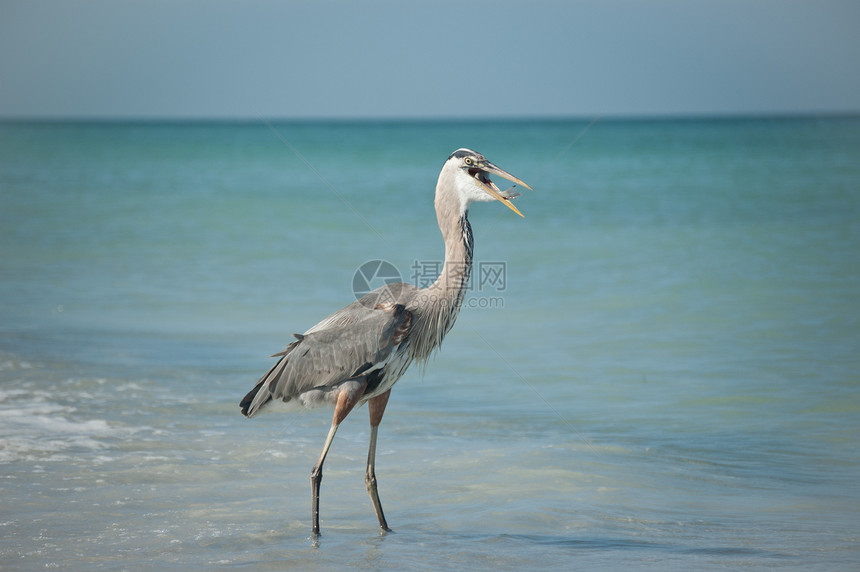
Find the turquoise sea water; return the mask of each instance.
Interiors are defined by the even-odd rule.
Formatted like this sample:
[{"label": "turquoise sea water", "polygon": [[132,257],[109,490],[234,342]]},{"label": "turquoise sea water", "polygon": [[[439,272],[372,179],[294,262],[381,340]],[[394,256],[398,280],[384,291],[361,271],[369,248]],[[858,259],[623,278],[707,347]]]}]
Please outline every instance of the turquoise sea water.
[{"label": "turquoise sea water", "polygon": [[[814,119],[470,123],[0,124],[0,567],[11,569],[361,568],[366,569],[693,569],[785,567],[846,570],[860,561],[860,119]],[[476,262],[494,271],[475,283],[459,320],[424,374],[415,366],[395,387],[380,433],[377,476],[392,534],[381,535],[362,481],[369,431],[365,409],[355,410],[342,426],[326,463],[321,506],[323,536],[310,540],[310,472],[330,424],[330,411],[243,419],[236,404],[292,336],[353,299],[353,274],[365,261],[386,260],[408,281],[426,278],[443,253],[432,205],[436,176],[448,153],[465,145],[534,186],[517,201],[524,220],[497,203],[472,206]]]}]

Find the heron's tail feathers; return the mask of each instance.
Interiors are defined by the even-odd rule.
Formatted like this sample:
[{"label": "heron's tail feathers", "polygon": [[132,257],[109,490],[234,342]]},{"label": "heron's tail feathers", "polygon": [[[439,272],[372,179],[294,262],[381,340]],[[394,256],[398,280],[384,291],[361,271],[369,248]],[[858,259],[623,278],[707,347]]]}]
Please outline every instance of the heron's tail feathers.
[{"label": "heron's tail feathers", "polygon": [[[252,407],[254,401],[263,386],[263,382],[259,382],[250,392],[249,391],[240,402],[241,413],[249,418],[253,416],[262,405]],[[270,394],[263,404],[272,399]]]},{"label": "heron's tail feathers", "polygon": [[278,379],[281,375],[288,362],[287,354],[294,344],[291,344],[289,348],[280,354],[275,355],[282,356],[268,372],[262,376],[253,389],[246,394],[239,404],[243,415],[250,418],[261,410],[266,405],[273,400],[273,395],[272,390],[274,385],[273,381]]},{"label": "heron's tail feathers", "polygon": [[[244,398],[240,401],[240,406],[242,414],[250,418],[260,411],[263,407],[273,400],[273,393],[277,381],[281,376],[288,363],[289,355],[299,344],[303,340],[304,336],[300,334],[293,334],[298,341],[291,343],[281,352],[275,354],[270,357],[280,357],[273,367],[265,374],[260,379],[252,390],[246,394]],[[285,402],[290,399],[284,399]]]}]

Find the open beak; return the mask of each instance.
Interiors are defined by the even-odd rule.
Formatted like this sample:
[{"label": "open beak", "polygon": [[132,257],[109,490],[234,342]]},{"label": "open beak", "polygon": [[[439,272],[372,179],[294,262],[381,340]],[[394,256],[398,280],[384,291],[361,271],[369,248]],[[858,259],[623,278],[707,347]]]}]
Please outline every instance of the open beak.
[{"label": "open beak", "polygon": [[484,173],[489,173],[497,175],[524,187],[533,190],[530,186],[518,178],[498,167],[488,161],[485,161],[479,164],[473,175],[486,192],[522,217],[524,216],[513,204],[511,200],[521,195],[511,189],[501,191]]}]

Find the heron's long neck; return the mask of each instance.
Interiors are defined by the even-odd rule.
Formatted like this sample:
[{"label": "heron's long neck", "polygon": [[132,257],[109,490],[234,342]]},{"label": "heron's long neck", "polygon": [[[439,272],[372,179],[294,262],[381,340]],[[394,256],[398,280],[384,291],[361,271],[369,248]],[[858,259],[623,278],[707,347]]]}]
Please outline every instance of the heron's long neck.
[{"label": "heron's long neck", "polygon": [[470,278],[472,267],[473,241],[472,230],[466,212],[455,219],[450,219],[442,231],[445,242],[445,257],[443,267],[438,278],[427,290],[436,295],[436,299],[445,306],[454,310],[454,318],[459,310]]},{"label": "heron's long neck", "polygon": [[442,233],[445,240],[445,259],[440,275],[432,285],[420,291],[419,296],[420,316],[413,328],[411,344],[414,358],[425,361],[441,343],[443,338],[452,327],[458,315],[468,285],[472,267],[473,238],[466,212],[460,213],[441,210],[437,208],[437,213]]}]

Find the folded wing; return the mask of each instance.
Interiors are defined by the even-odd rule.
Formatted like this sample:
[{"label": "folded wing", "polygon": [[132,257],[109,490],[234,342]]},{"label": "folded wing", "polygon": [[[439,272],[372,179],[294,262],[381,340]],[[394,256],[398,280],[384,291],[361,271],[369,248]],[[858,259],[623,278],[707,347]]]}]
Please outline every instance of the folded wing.
[{"label": "folded wing", "polygon": [[273,357],[280,357],[279,361],[266,373],[240,403],[244,415],[251,417],[274,400],[286,402],[298,399],[305,405],[314,405],[328,402],[328,397],[337,394],[333,390],[343,383],[361,380],[384,366],[411,328],[411,315],[403,304],[390,302],[371,305],[362,299],[333,314],[303,334],[295,334],[297,340]]}]

